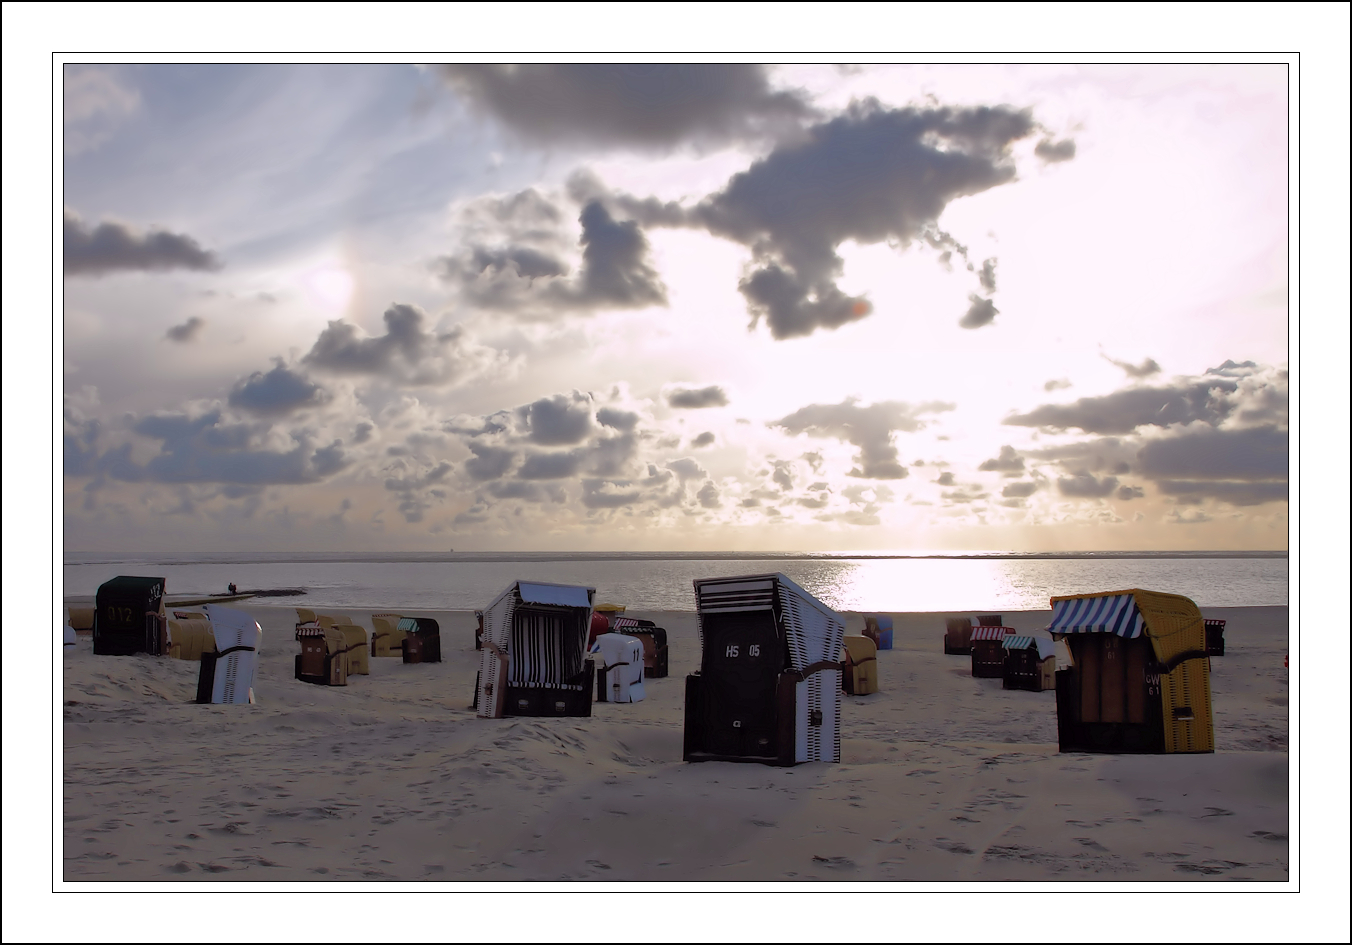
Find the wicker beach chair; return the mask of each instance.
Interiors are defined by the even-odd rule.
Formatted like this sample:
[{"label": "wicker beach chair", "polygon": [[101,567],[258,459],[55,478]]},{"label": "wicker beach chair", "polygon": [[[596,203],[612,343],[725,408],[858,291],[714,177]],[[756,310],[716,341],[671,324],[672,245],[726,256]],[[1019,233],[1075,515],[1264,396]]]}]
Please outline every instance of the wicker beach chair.
[{"label": "wicker beach chair", "polygon": [[612,619],[613,631],[640,639],[644,649],[644,678],[666,678],[669,673],[669,656],[667,631],[648,620],[618,616]]},{"label": "wicker beach chair", "polygon": [[891,650],[893,646],[893,618],[887,615],[865,615],[865,626],[864,635],[873,641],[878,651]]},{"label": "wicker beach chair", "polygon": [[630,703],[642,701],[645,697],[644,682],[644,651],[642,642],[637,638],[617,633],[606,633],[597,637],[591,651],[599,656],[602,664],[596,668],[596,702]]},{"label": "wicker beach chair", "polygon": [[845,693],[853,695],[866,695],[879,691],[878,675],[877,648],[873,640],[865,636],[844,636],[841,654],[843,663],[842,684]]},{"label": "wicker beach chair", "polygon": [[348,657],[345,637],[333,627],[324,627],[316,621],[299,624],[294,633],[302,648],[295,661],[295,679],[321,685],[346,686],[348,674]]},{"label": "wicker beach chair", "polygon": [[1005,653],[1003,673],[1003,688],[1009,690],[1022,690],[1038,692],[1055,689],[1055,676],[1057,665],[1055,650],[1056,644],[1052,639],[1018,634],[1005,635],[1002,643]]},{"label": "wicker beach chair", "polygon": [[595,589],[518,580],[509,586],[484,611],[484,644],[474,703],[479,718],[513,716],[591,716],[594,662],[584,657]]},{"label": "wicker beach chair", "polygon": [[1046,630],[1070,646],[1070,666],[1055,673],[1060,750],[1123,753],[1193,753],[1214,751],[1215,743],[1205,623],[1194,601],[1179,595],[1135,589],[1052,598],[1052,620]]},{"label": "wicker beach chair", "polygon": [[164,600],[165,579],[160,577],[118,576],[100,586],[97,592],[93,629],[93,650],[96,655],[128,655],[144,652],[157,656],[163,652],[167,623]]},{"label": "wicker beach chair", "polygon": [[944,654],[949,655],[967,655],[971,653],[971,637],[974,624],[972,619],[967,617],[948,617],[946,621],[946,627],[944,639]]},{"label": "wicker beach chair", "polygon": [[217,647],[212,625],[205,612],[175,610],[170,612],[164,655],[187,661],[200,661],[205,653],[214,652]]},{"label": "wicker beach chair", "polygon": [[262,631],[260,626],[247,612],[217,605],[207,605],[205,611],[216,642],[216,647],[201,655],[197,697],[197,702],[204,704],[253,704],[255,700],[253,683],[258,662]]},{"label": "wicker beach chair", "polygon": [[999,626],[981,625],[972,628],[970,638],[971,662],[971,675],[980,678],[1004,678],[1004,640],[1006,636],[1016,632],[1011,628]]},{"label": "wicker beach chair", "polygon": [[401,654],[405,663],[436,663],[442,660],[440,635],[438,622],[431,618],[401,618],[398,627],[404,636],[401,645]]},{"label": "wicker beach chair", "polygon": [[398,628],[402,615],[389,613],[372,614],[372,625],[373,629],[370,642],[370,655],[375,658],[402,657],[402,642],[406,633]]},{"label": "wicker beach chair", "polygon": [[839,661],[845,626],[843,618],[781,573],[697,580],[694,584],[701,641],[700,671],[687,676],[683,756],[688,761],[745,761],[787,766],[810,761],[840,761],[841,665]]}]

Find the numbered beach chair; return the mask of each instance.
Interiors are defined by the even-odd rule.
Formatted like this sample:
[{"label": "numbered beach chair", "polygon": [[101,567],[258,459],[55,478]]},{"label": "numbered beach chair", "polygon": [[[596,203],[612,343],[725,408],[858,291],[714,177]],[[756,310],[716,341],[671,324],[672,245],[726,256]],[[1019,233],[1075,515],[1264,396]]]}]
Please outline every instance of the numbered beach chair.
[{"label": "numbered beach chair", "polygon": [[512,716],[591,716],[594,662],[585,656],[595,589],[517,580],[484,609],[484,645],[474,704],[480,718]]},{"label": "numbered beach chair", "polygon": [[644,649],[644,678],[666,678],[669,673],[669,656],[667,631],[648,620],[617,616],[611,621],[614,631],[640,639]]},{"label": "numbered beach chair", "polygon": [[440,635],[438,622],[430,618],[401,618],[398,627],[403,636],[401,653],[404,663],[436,663],[442,661]]},{"label": "numbered beach chair", "polygon": [[372,615],[372,632],[370,644],[370,655],[375,658],[390,657],[402,657],[402,642],[406,633],[398,628],[403,618],[400,614],[382,613]]},{"label": "numbered beach chair", "polygon": [[1005,637],[1015,632],[1012,628],[982,625],[972,628],[970,639],[971,661],[971,676],[981,678],[1003,678],[1005,652],[1003,642]]},{"label": "numbered beach chair", "polygon": [[167,626],[164,601],[165,581],[164,577],[118,576],[100,586],[97,592],[93,629],[93,650],[96,655],[128,655],[145,652],[154,655],[162,654]]},{"label": "numbered beach chair", "polygon": [[201,655],[196,702],[203,704],[253,704],[255,700],[253,685],[261,644],[262,631],[260,626],[247,612],[217,605],[206,605],[205,612],[216,641],[216,647]]},{"label": "numbered beach chair", "polygon": [[211,622],[204,612],[174,610],[170,612],[164,655],[187,661],[200,661],[205,653],[214,652],[217,648]]},{"label": "numbered beach chair", "polygon": [[813,761],[840,761],[841,650],[845,626],[843,618],[781,573],[698,580],[694,584],[701,643],[700,670],[686,677],[684,755],[685,761],[739,761],[789,765]]},{"label": "numbered beach chair", "polygon": [[1120,753],[1202,753],[1214,751],[1214,729],[1204,620],[1194,602],[1186,597],[1138,589],[1052,598],[1053,616],[1046,630],[1069,645],[1072,665],[1056,672],[1056,697],[1060,750]]},{"label": "numbered beach chair", "polygon": [[596,667],[596,702],[632,703],[642,701],[645,697],[644,682],[644,651],[642,642],[637,638],[618,633],[608,633],[598,636],[590,652],[599,656],[602,665]]},{"label": "numbered beach chair", "polygon": [[1055,689],[1055,676],[1057,664],[1055,652],[1056,645],[1053,639],[1028,635],[1012,634],[1005,636],[1003,643],[1005,653],[1003,679],[1003,689],[1022,690],[1038,692]]},{"label": "numbered beach chair", "polygon": [[841,654],[843,666],[842,675],[842,684],[844,693],[854,695],[866,695],[879,691],[876,653],[878,648],[868,636],[844,636]]},{"label": "numbered beach chair", "polygon": [[889,615],[865,615],[865,626],[864,635],[873,641],[878,651],[891,650],[893,646],[893,620]]},{"label": "numbered beach chair", "polygon": [[1205,618],[1204,623],[1206,638],[1206,651],[1209,656],[1219,656],[1225,654],[1224,632],[1226,623],[1225,619]]},{"label": "numbered beach chair", "polygon": [[301,681],[320,685],[347,686],[348,660],[343,635],[332,627],[326,627],[315,621],[296,625],[295,636],[301,647],[295,661],[295,678]]}]

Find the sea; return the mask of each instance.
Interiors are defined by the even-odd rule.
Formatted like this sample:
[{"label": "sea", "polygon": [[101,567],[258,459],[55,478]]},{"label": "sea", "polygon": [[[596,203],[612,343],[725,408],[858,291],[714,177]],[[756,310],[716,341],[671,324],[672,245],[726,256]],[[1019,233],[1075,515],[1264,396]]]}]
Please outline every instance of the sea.
[{"label": "sea", "polygon": [[828,605],[841,611],[896,612],[988,611],[997,613],[1049,609],[1051,596],[1139,588],[1185,595],[1201,607],[1282,606],[1288,605],[1288,562],[1286,552],[1115,552],[920,554],[667,553],[599,552],[559,553],[226,553],[65,553],[62,592],[65,600],[92,598],[100,584],[118,575],[163,576],[170,599],[221,593],[233,582],[240,590],[299,589],[305,594],[259,598],[257,603],[353,610],[471,610],[484,607],[514,580],[531,580],[596,588],[596,601],[618,603],[637,611],[694,611],[694,579],[782,572]]}]

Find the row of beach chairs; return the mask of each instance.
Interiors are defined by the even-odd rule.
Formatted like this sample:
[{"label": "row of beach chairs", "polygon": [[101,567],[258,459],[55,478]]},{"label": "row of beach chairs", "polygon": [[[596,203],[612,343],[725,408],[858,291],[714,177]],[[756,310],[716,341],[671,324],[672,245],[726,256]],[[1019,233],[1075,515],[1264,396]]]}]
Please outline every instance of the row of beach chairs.
[{"label": "row of beach chairs", "polygon": [[297,608],[296,640],[300,643],[300,651],[295,660],[295,679],[320,685],[345,686],[350,675],[370,675],[370,657],[383,658],[399,657],[406,663],[432,663],[441,661],[440,629],[436,620],[424,617],[407,617],[392,613],[372,614],[373,630],[369,642],[365,629],[357,624],[302,608]]}]

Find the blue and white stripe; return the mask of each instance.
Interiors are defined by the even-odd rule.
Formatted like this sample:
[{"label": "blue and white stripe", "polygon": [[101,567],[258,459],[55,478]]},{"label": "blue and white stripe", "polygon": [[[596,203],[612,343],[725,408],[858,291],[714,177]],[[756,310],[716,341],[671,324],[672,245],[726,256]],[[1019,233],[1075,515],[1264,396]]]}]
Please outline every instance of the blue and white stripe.
[{"label": "blue and white stripe", "polygon": [[1129,639],[1141,636],[1144,628],[1144,620],[1132,593],[1054,600],[1052,621],[1046,630],[1052,633],[1110,633]]}]

